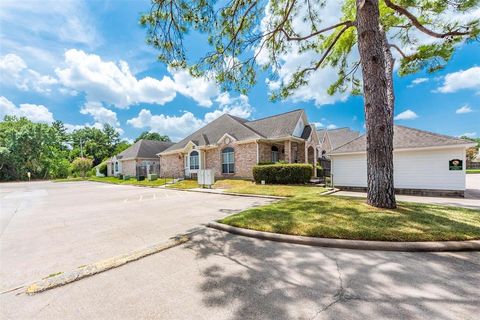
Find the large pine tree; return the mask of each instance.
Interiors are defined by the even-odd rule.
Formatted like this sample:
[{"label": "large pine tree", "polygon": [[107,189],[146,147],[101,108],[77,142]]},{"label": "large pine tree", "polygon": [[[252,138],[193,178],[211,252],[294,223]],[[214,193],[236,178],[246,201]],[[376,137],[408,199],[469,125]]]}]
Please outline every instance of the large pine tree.
[{"label": "large pine tree", "polygon": [[[479,19],[469,19],[469,12],[478,8],[479,0],[454,1],[450,0],[344,0],[336,23],[327,26],[324,21],[332,18],[326,8],[338,0],[283,0],[269,1],[253,0],[229,0],[219,3],[213,0],[152,0],[152,7],[141,19],[141,23],[148,28],[147,42],[160,51],[159,59],[172,67],[188,68],[193,75],[214,77],[226,89],[234,88],[244,93],[255,82],[259,64],[271,72],[271,77],[276,84],[272,99],[286,98],[310,82],[312,75],[327,67],[336,69],[338,77],[327,91],[331,94],[348,91],[353,94],[363,94],[367,137],[367,191],[369,204],[379,207],[396,208],[393,178],[393,125],[394,93],[393,86],[394,54],[400,58],[399,74],[406,74],[425,69],[430,72],[441,69],[451,57],[456,47],[465,41],[478,39],[479,31]],[[192,59],[198,50],[189,55],[188,33],[206,33],[211,50],[198,59]],[[307,59],[293,72],[286,75],[281,72],[285,55],[294,52],[301,54],[309,53],[315,59]]]}]

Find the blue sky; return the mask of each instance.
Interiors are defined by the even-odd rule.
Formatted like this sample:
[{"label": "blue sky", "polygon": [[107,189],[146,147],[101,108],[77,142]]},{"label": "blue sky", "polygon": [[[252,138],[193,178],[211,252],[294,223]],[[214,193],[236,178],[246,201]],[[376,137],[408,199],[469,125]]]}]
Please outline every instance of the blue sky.
[{"label": "blue sky", "polygon": [[[27,116],[34,121],[47,122],[58,119],[64,122],[70,130],[84,126],[99,126],[103,123],[109,123],[116,127],[126,139],[135,139],[142,131],[151,130],[166,134],[177,140],[225,112],[253,119],[304,107],[311,122],[331,128],[347,126],[363,132],[364,122],[362,98],[337,95],[331,98],[324,90],[334,78],[331,70],[320,70],[311,83],[288,100],[274,103],[268,101],[269,87],[266,74],[260,74],[257,85],[245,97],[234,92],[222,92],[214,83],[201,79],[193,79],[186,72],[170,70],[156,60],[156,51],[145,44],[145,30],[138,25],[139,15],[150,8],[148,0],[88,1],[15,1],[7,0],[0,3],[0,70],[1,74],[0,115],[10,114]],[[475,137],[480,136],[480,44],[474,43],[460,46],[446,69],[432,75],[421,73],[404,77],[395,77],[396,107],[396,123],[439,133],[457,136],[465,134]],[[205,49],[204,38],[191,36],[188,45],[198,53]],[[290,67],[287,62],[284,70],[287,74]]]}]

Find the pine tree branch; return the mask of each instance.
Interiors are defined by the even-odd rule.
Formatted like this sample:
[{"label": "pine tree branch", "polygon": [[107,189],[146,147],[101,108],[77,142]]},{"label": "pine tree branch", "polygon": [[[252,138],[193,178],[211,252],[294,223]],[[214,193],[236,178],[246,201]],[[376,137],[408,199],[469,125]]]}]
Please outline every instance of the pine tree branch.
[{"label": "pine tree branch", "polygon": [[392,48],[396,49],[404,59],[407,59],[408,57],[397,45],[393,44],[388,44],[389,47]]},{"label": "pine tree branch", "polygon": [[354,22],[352,21],[346,21],[328,27],[317,31],[306,36],[300,37],[293,37],[289,35],[283,27],[280,30],[285,36],[288,41],[302,41],[318,35],[336,28],[340,26],[346,26],[350,27],[353,26]]},{"label": "pine tree branch", "polygon": [[386,5],[390,8],[399,13],[407,17],[415,27],[424,33],[433,37],[438,38],[445,38],[455,36],[463,36],[468,35],[471,33],[469,32],[456,31],[452,31],[445,33],[438,33],[434,31],[429,29],[420,23],[420,21],[411,13],[406,9],[400,6],[395,4],[390,0],[384,0]]}]

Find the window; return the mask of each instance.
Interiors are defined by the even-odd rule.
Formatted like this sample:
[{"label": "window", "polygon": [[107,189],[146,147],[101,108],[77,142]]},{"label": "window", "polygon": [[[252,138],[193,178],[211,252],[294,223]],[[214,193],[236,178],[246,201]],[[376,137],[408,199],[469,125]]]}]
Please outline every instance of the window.
[{"label": "window", "polygon": [[118,172],[118,162],[115,162],[115,171]]},{"label": "window", "polygon": [[226,174],[230,174],[234,173],[234,149],[230,147],[228,147],[222,150],[222,173]]},{"label": "window", "polygon": [[275,163],[279,161],[279,152],[278,147],[274,146],[272,146],[271,149],[271,160],[274,164]]},{"label": "window", "polygon": [[199,169],[199,155],[198,151],[192,151],[190,154],[189,161],[190,159],[190,170],[195,170]]}]

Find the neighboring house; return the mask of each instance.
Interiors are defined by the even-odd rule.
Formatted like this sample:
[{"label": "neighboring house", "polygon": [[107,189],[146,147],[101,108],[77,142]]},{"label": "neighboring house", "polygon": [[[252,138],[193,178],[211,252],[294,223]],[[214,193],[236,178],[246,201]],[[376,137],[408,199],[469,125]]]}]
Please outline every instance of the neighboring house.
[{"label": "neighboring house", "polygon": [[162,141],[148,140],[142,140],[144,139],[138,141],[122,152],[112,157],[107,163],[107,172],[108,176],[116,176],[120,174],[132,176],[145,176],[149,173],[155,173],[159,174],[159,159],[157,155],[158,153],[163,151],[175,143]]},{"label": "neighboring house", "polygon": [[[476,144],[462,139],[397,125],[395,125],[393,142],[394,152],[394,184],[398,193],[429,195],[442,195],[463,196],[465,188],[466,149]],[[346,144],[335,149],[330,152],[332,178],[335,186],[344,189],[365,189],[367,185],[366,136],[362,135]]]},{"label": "neighboring house", "polygon": [[199,169],[213,169],[216,177],[230,177],[253,178],[253,166],[259,163],[276,162],[282,160],[288,163],[309,163],[316,165],[318,138],[314,126],[310,124],[304,111],[301,109],[265,118],[251,121],[226,114],[221,116],[189,136],[160,153],[161,167],[161,176],[177,176],[195,177]]},{"label": "neighboring house", "polygon": [[327,158],[328,153],[333,150],[359,137],[361,132],[351,130],[350,128],[344,127],[345,128],[329,129],[323,129],[317,130],[317,134],[320,142],[317,151],[319,158]]}]

